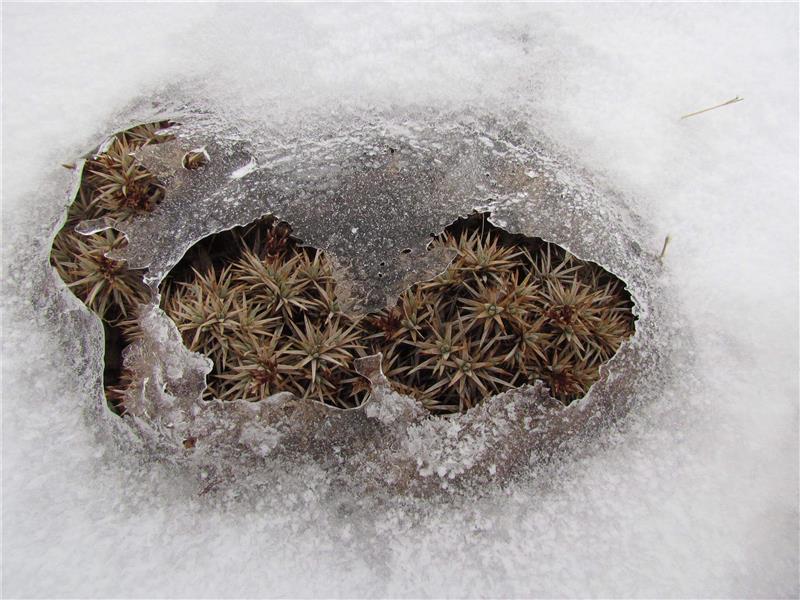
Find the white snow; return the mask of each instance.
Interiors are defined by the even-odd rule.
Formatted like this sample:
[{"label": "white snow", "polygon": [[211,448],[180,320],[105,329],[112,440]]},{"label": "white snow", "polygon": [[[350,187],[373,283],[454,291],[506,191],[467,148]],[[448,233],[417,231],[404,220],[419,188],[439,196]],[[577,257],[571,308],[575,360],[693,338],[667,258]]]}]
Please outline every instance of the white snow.
[{"label": "white snow", "polygon": [[[798,6],[792,4],[431,6],[145,5],[3,5],[3,595],[104,597],[335,596],[570,596],[797,597],[798,583]],[[82,315],[74,309],[43,315],[37,295],[48,249],[46,237],[60,219],[71,180],[60,164],[72,160],[109,132],[103,127],[143,90],[188,81],[202,82],[202,92],[240,121],[301,119],[304,109],[343,104],[353,109],[410,104],[504,110],[518,106],[541,115],[536,125],[634,202],[635,210],[671,241],[666,257],[671,285],[684,303],[685,327],[695,338],[697,374],[632,413],[617,431],[593,441],[585,453],[532,472],[530,479],[474,500],[466,496],[447,504],[407,499],[380,505],[331,487],[326,474],[307,464],[290,473],[264,472],[271,491],[265,495],[203,494],[177,469],[120,456],[96,439],[83,410],[101,356],[78,339],[55,345]],[[683,121],[680,116],[738,96],[745,100]],[[659,251],[664,238],[651,240],[652,251]]]}]

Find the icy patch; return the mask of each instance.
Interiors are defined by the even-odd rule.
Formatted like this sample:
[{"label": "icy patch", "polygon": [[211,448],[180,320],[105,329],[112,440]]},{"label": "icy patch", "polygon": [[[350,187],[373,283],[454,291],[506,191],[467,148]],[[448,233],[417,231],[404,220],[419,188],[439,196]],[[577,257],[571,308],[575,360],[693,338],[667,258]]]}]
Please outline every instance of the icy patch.
[{"label": "icy patch", "polygon": [[[624,280],[635,301],[636,333],[601,371],[601,377],[587,397],[566,407],[551,398],[541,382],[491,398],[466,414],[443,419],[430,417],[413,399],[393,392],[373,364],[362,364],[372,384],[371,398],[361,407],[344,411],[282,393],[262,402],[206,402],[200,398],[211,363],[204,357],[187,351],[173,322],[153,304],[143,310],[140,321],[145,337],[125,351],[124,365],[133,375],[124,418],[156,456],[193,468],[205,478],[213,471],[217,481],[241,480],[270,461],[289,459],[298,465],[311,460],[338,479],[346,477],[364,488],[399,488],[413,492],[474,488],[474,482],[504,482],[525,472],[569,438],[600,428],[625,413],[645,388],[649,394],[671,378],[671,348],[664,343],[672,309],[659,282],[660,264],[654,254],[641,251],[646,228],[618,195],[599,186],[554,150],[540,134],[523,125],[467,113],[431,120],[419,114],[340,118],[316,117],[315,134],[290,153],[284,149],[294,132],[255,135],[259,145],[237,136],[206,107],[192,111],[173,93],[161,105],[182,104],[181,127],[173,129],[174,140],[140,149],[142,162],[166,186],[166,199],[154,212],[113,224],[127,235],[131,243],[117,254],[133,268],[149,268],[144,281],[157,286],[190,246],[203,237],[268,214],[290,221],[297,236],[328,254],[336,266],[338,287],[348,307],[358,312],[392,303],[401,289],[441,271],[450,256],[426,250],[431,237],[455,219],[478,209],[491,210],[493,222],[509,231],[556,242],[581,258],[592,260]],[[183,167],[184,156],[194,148],[207,148],[214,160],[193,171]],[[176,119],[177,112],[136,113],[138,121]],[[230,166],[245,163],[232,179]]]}]

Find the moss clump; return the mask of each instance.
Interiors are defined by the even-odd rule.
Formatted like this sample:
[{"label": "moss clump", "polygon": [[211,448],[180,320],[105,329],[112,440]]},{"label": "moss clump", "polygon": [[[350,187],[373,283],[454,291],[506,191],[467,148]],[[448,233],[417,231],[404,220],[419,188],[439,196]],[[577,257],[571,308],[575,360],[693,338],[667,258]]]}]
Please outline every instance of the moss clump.
[{"label": "moss clump", "polygon": [[566,403],[583,396],[599,376],[599,366],[610,358],[634,330],[631,299],[620,280],[594,263],[579,260],[556,245],[538,239],[510,234],[490,224],[485,213],[457,221],[432,243],[455,251],[455,257],[445,272],[432,280],[415,284],[401,296],[396,304],[365,320],[372,351],[384,352],[384,373],[399,389],[418,398],[428,409],[438,412],[464,411],[489,395],[541,379],[548,383],[554,396]]},{"label": "moss clump", "polygon": [[106,330],[106,365],[104,380],[109,405],[119,411],[122,394],[120,345],[130,343],[136,336],[135,316],[138,305],[149,301],[151,292],[143,283],[141,271],[128,269],[122,261],[109,258],[108,254],[123,249],[127,242],[124,236],[115,229],[105,229],[97,233],[83,234],[75,229],[83,222],[102,219],[111,223],[153,210],[163,197],[163,186],[136,159],[135,152],[146,145],[166,141],[171,138],[161,131],[170,126],[168,121],[137,126],[114,136],[106,145],[106,149],[87,159],[78,193],[69,207],[65,224],[55,236],[50,257],[51,263],[72,292],[102,319]]},{"label": "moss clump", "polygon": [[215,365],[208,379],[207,398],[260,400],[280,391],[291,391],[300,397],[311,398],[342,408],[356,406],[364,400],[368,391],[367,381],[355,371],[353,360],[368,353],[360,318],[346,315],[339,310],[331,265],[324,253],[301,245],[286,224],[266,216],[250,226],[237,228],[209,237],[195,245],[170,274],[163,286],[162,307],[177,325],[187,347],[211,357]]}]

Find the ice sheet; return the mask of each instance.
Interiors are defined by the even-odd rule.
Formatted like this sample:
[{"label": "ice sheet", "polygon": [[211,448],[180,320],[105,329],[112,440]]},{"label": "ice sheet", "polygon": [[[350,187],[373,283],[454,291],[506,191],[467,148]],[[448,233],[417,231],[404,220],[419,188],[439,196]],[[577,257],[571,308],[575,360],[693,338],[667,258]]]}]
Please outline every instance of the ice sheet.
[{"label": "ice sheet", "polygon": [[[369,112],[367,116],[341,115],[334,121],[309,109],[305,116],[307,137],[299,138],[292,127],[268,138],[251,124],[246,135],[220,120],[216,108],[173,87],[167,95],[150,97],[126,112],[124,122],[181,119],[170,131],[173,140],[140,150],[139,157],[164,186],[166,200],[153,212],[114,224],[131,242],[115,255],[136,269],[148,269],[145,279],[157,285],[193,243],[205,236],[269,213],[289,222],[301,240],[325,251],[337,266],[339,287],[346,289],[348,310],[367,311],[393,303],[403,288],[441,272],[450,258],[426,249],[433,236],[458,217],[477,209],[490,211],[492,220],[510,231],[556,241],[581,257],[598,262],[623,278],[633,296],[638,317],[635,336],[614,359],[588,397],[563,411],[539,389],[495,399],[486,409],[449,419],[447,423],[424,423],[422,411],[400,411],[394,420],[370,418],[371,410],[387,415],[409,401],[376,389],[370,406],[342,413],[291,400],[209,404],[199,399],[208,363],[186,351],[170,321],[155,306],[145,309],[140,323],[145,337],[126,351],[125,365],[133,377],[124,417],[161,459],[175,460],[239,486],[245,474],[286,456],[317,461],[354,486],[389,487],[393,493],[475,489],[476,480],[502,484],[552,454],[552,449],[621,416],[642,397],[653,398],[669,379],[689,374],[689,366],[676,364],[674,338],[691,347],[690,335],[676,331],[676,304],[660,281],[664,268],[655,253],[641,249],[648,230],[621,196],[598,186],[555,149],[541,132],[530,129],[514,115],[449,111],[434,118],[419,111]],[[182,168],[182,156],[198,145],[208,149],[209,163],[197,171]],[[91,231],[94,222],[78,226]]]},{"label": "ice sheet", "polygon": [[[791,5],[645,6],[400,7],[4,6],[3,261],[4,300],[3,365],[3,593],[8,596],[431,595],[541,595],[796,596],[798,592],[797,287],[797,7]],[[315,464],[295,464],[290,472],[273,465],[251,475],[255,485],[218,491],[211,472],[205,486],[171,466],[146,460],[122,434],[114,448],[95,423],[109,414],[87,415],[83,407],[99,405],[100,330],[58,284],[46,264],[49,236],[61,217],[71,180],[58,163],[74,159],[120,123],[143,91],[162,94],[172,85],[185,89],[187,78],[239,133],[304,126],[303,114],[328,110],[333,118],[379,110],[518,114],[629,201],[648,234],[643,251],[657,254],[665,233],[673,233],[662,283],[679,304],[683,334],[661,339],[696,367],[690,377],[662,384],[617,426],[586,440],[512,486],[439,502],[400,496],[389,501],[353,492]],[[678,116],[737,95],[746,101],[680,122]],[[94,327],[93,340],[74,335]]]}]

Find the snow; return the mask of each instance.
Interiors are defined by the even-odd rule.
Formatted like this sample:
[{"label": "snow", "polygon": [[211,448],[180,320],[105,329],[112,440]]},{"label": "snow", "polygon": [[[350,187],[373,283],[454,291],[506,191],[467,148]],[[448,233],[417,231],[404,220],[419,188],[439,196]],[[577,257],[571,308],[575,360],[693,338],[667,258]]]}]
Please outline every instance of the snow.
[{"label": "snow", "polygon": [[[7,596],[595,596],[798,596],[798,56],[797,5],[527,5],[521,6],[3,5],[3,594]],[[118,447],[111,447],[91,420],[109,418],[83,410],[95,402],[100,350],[73,332],[97,327],[66,294],[56,302],[41,292],[58,287],[45,262],[49,236],[61,217],[72,181],[59,163],[71,161],[105,136],[140,93],[191,82],[242,131],[299,123],[311,111],[350,112],[408,106],[492,113],[516,109],[584,166],[620,191],[653,232],[648,251],[658,252],[666,234],[673,236],[665,260],[669,292],[679,304],[685,338],[670,340],[696,366],[691,375],[654,389],[622,422],[506,487],[450,496],[448,501],[400,496],[390,501],[357,495],[312,461],[250,474],[257,486],[214,490],[216,474],[209,472],[206,494],[185,471],[130,451],[121,429]],[[740,95],[744,101],[684,120],[678,117]],[[427,448],[432,471],[452,472],[465,466],[437,462],[436,449]],[[414,141],[413,122],[391,134]]]}]

